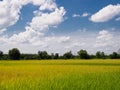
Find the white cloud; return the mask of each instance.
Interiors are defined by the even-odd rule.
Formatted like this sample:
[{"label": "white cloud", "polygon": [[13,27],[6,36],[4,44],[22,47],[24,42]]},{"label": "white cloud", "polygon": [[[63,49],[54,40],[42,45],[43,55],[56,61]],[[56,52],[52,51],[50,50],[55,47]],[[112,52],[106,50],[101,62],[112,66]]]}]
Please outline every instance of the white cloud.
[{"label": "white cloud", "polygon": [[102,30],[102,32],[101,30],[96,38],[96,42],[95,47],[104,47],[113,45],[114,41],[113,40],[113,36],[110,32],[106,30]]},{"label": "white cloud", "polygon": [[91,16],[90,20],[94,22],[104,22],[108,21],[112,19],[118,15],[120,15],[120,4],[115,5],[111,5],[111,4],[103,8],[96,13]]},{"label": "white cloud", "polygon": [[70,39],[70,37],[68,36],[64,36],[60,37],[57,41],[60,43],[65,43],[69,41]]},{"label": "white cloud", "polygon": [[[60,23],[64,21],[64,16],[66,12],[64,8],[65,7],[59,7],[59,9],[53,0],[24,0],[26,1],[22,1],[19,3],[21,7],[20,7],[18,11],[19,11],[19,12],[15,14],[19,17],[17,19],[14,23],[19,19],[20,8],[21,9],[23,4],[24,5],[25,5],[29,3],[33,3],[33,5],[37,5],[40,6],[39,10],[34,11],[35,16],[33,17],[31,21],[28,25],[28,26],[25,27],[25,31],[23,32],[21,32],[17,34],[13,34],[12,36],[8,37],[2,37],[0,38],[0,42],[4,43],[13,44],[29,44],[37,46],[47,46],[50,42],[54,42],[54,43],[58,42],[59,43],[63,43],[69,40],[71,38],[67,36],[63,36],[55,37],[45,36],[47,30],[52,27],[52,28],[57,27]],[[49,12],[43,13],[45,12],[41,12],[44,10],[49,10]],[[5,18],[9,17],[8,16],[7,14]],[[11,17],[8,18],[12,20],[14,19],[11,19]],[[3,28],[1,31],[2,34],[3,30]],[[16,3],[12,0],[10,1]],[[8,3],[7,1],[6,3]],[[6,27],[7,29],[7,26]]]},{"label": "white cloud", "polygon": [[5,28],[0,30],[0,35],[4,33],[6,30]]},{"label": "white cloud", "polygon": [[81,47],[82,47],[86,44],[84,42],[78,43],[80,42],[74,42],[72,43],[68,46],[64,47],[67,49],[70,49],[78,47],[78,48]]},{"label": "white cloud", "polygon": [[55,4],[56,3],[51,0],[46,0],[45,3],[42,4],[39,9],[42,10],[46,10],[47,9],[52,11],[53,10],[58,6]]},{"label": "white cloud", "polygon": [[20,11],[22,8],[22,6],[27,5],[27,4],[32,3],[33,5],[40,6],[39,9],[42,10],[51,10],[51,11],[57,8],[57,6],[53,0],[2,0],[4,1],[0,1],[0,29],[6,28],[15,24],[19,19],[20,15]]},{"label": "white cloud", "polygon": [[79,32],[86,32],[88,30],[85,28],[81,29],[76,30]]},{"label": "white cloud", "polygon": [[113,31],[117,30],[117,29],[113,27],[113,28],[110,29]]},{"label": "white cloud", "polygon": [[72,53],[75,53],[81,49],[83,49],[87,50],[90,54],[94,54],[97,51],[104,51],[106,53],[110,53],[114,51],[117,51],[119,47],[120,43],[120,37],[118,32],[117,34],[112,31],[111,32],[107,30],[103,30],[101,31],[97,34],[94,33],[94,36],[92,32],[88,34],[85,34],[88,33],[88,29],[85,33],[82,33],[77,31],[74,35],[74,33],[69,34],[69,37],[66,33],[66,35],[61,35],[59,36],[55,35],[49,36],[43,35],[39,35],[34,31],[29,30],[27,31],[26,32],[26,36],[25,38],[25,33],[24,31],[24,35],[22,31],[21,35],[17,35],[13,37],[15,38],[6,36],[0,38],[0,44],[1,50],[6,51],[6,52],[11,48],[17,47],[18,48],[24,53],[35,53],[39,50],[45,50],[49,52],[49,53],[56,52],[62,54],[65,52],[70,51],[70,50],[74,52]]},{"label": "white cloud", "polygon": [[82,17],[78,14],[73,14],[72,18],[73,17]]},{"label": "white cloud", "polygon": [[9,38],[10,41],[20,43],[26,43],[26,42],[31,44],[36,45],[40,44],[44,42],[43,39],[44,41],[43,37],[44,39],[45,31],[47,30],[51,27],[57,26],[59,24],[63,21],[64,21],[64,19],[65,11],[63,7],[58,8],[60,9],[57,8],[53,11],[50,13],[41,13],[41,15],[38,15],[34,17],[33,18],[29,25],[30,26],[26,26],[26,31],[22,32],[18,34],[15,34]]},{"label": "white cloud", "polygon": [[19,19],[20,10],[21,8],[21,3],[20,5],[18,0],[15,1],[11,0],[12,1],[8,0],[4,0],[0,2],[0,29],[6,28],[10,26],[15,24]]},{"label": "white cloud", "polygon": [[78,14],[74,14],[71,16],[75,18],[76,17],[86,17],[90,15],[90,13],[84,12],[82,15]]},{"label": "white cloud", "polygon": [[119,21],[120,21],[120,17],[119,17],[114,20]]},{"label": "white cloud", "polygon": [[37,13],[42,13],[34,17],[33,18],[30,24],[30,28],[34,29],[35,30],[42,30],[40,31],[45,30],[52,26],[56,26],[63,21],[64,21],[64,18],[63,17],[65,14],[66,13],[64,8],[62,7],[58,8],[60,9],[56,8],[53,12],[49,13],[45,13],[39,12]]},{"label": "white cloud", "polygon": [[90,14],[86,12],[82,14],[82,17],[86,17],[90,15]]}]

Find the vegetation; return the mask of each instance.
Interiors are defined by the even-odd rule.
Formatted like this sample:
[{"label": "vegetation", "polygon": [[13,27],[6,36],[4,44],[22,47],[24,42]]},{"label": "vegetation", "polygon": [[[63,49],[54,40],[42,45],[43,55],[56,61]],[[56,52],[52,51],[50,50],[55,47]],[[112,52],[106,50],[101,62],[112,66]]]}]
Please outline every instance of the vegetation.
[{"label": "vegetation", "polygon": [[105,56],[104,52],[102,52],[98,51],[97,53],[96,51],[96,57],[99,58],[105,59],[106,56]]},{"label": "vegetation", "polygon": [[0,59],[2,59],[3,55],[3,53],[4,52],[0,51]]},{"label": "vegetation", "polygon": [[64,60],[65,59],[72,59],[73,57],[73,55],[71,51],[67,52],[63,55]]},{"label": "vegetation", "polygon": [[78,54],[81,59],[89,59],[90,58],[86,50],[80,50],[79,52],[78,50]]},{"label": "vegetation", "polygon": [[19,50],[20,49],[14,48],[10,50],[9,50],[8,54],[4,54],[1,50],[0,53],[0,60],[10,60],[8,59],[13,60],[21,60],[19,59],[24,60],[38,60],[53,59],[120,59],[120,53],[115,52],[111,53],[113,54],[107,55],[103,52],[101,51],[97,51],[95,55],[93,55],[87,54],[89,53],[85,50],[79,50],[77,53],[77,55],[72,54],[72,53],[71,51],[67,52],[62,55],[59,55],[59,53],[56,53],[48,54],[47,51],[38,51],[38,53],[36,54],[26,54],[22,53],[22,55]]},{"label": "vegetation", "polygon": [[107,59],[108,60],[41,60],[43,61],[38,60],[34,61],[35,60],[31,60],[24,61],[26,60],[12,61],[0,61],[0,90],[120,90],[120,60],[114,60],[116,59],[111,60]]},{"label": "vegetation", "polygon": [[112,59],[116,58],[116,59],[120,58],[120,55],[115,52],[114,51],[111,55],[110,53],[110,58]]},{"label": "vegetation", "polygon": [[20,51],[16,48],[12,48],[14,49],[9,50],[9,54],[8,54],[10,59],[15,60],[19,60],[20,58]]},{"label": "vegetation", "polygon": [[49,57],[48,53],[45,51],[38,51],[39,59],[48,59]]}]

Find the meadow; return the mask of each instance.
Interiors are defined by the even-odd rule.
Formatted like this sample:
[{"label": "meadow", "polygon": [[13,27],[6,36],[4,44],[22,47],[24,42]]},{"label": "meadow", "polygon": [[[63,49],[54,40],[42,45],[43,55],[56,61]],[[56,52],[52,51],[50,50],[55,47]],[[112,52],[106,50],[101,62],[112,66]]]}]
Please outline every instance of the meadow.
[{"label": "meadow", "polygon": [[0,61],[0,90],[120,90],[120,60],[111,60],[107,59],[109,60],[26,60],[14,61],[6,60]]}]

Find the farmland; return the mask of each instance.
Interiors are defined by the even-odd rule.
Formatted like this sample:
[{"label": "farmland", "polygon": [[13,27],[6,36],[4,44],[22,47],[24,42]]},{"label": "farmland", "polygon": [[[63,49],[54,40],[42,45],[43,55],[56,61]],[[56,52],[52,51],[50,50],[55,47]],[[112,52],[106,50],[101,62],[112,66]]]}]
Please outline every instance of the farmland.
[{"label": "farmland", "polygon": [[9,61],[0,61],[0,90],[120,90],[120,60],[25,60],[15,61],[11,61],[7,60]]}]

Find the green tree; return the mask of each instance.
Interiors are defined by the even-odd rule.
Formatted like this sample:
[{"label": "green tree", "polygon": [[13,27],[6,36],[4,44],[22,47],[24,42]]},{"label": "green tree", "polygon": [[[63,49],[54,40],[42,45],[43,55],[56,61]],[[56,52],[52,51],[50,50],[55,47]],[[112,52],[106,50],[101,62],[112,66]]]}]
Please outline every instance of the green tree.
[{"label": "green tree", "polygon": [[50,57],[52,58],[50,59],[54,59],[54,53],[52,53]]},{"label": "green tree", "polygon": [[73,58],[73,55],[71,51],[67,52],[63,55],[64,59],[69,59]]},{"label": "green tree", "polygon": [[97,51],[96,54],[96,58],[100,58],[105,59],[106,56],[105,56],[104,52]]},{"label": "green tree", "polygon": [[59,59],[59,54],[57,53],[54,54],[53,52],[50,57],[52,58],[50,59]]},{"label": "green tree", "polygon": [[105,59],[106,56],[105,56],[104,52],[101,52],[101,58],[104,59]]},{"label": "green tree", "polygon": [[112,52],[114,53],[110,54],[110,58],[113,59],[118,59],[119,57],[119,56],[116,52]]},{"label": "green tree", "polygon": [[19,50],[16,48],[12,48],[14,49],[9,50],[9,58],[13,60],[19,60],[20,59],[20,55],[21,55]]},{"label": "green tree", "polygon": [[60,54],[56,53],[55,52],[54,59],[59,59],[59,55]]},{"label": "green tree", "polygon": [[3,53],[4,52],[0,51],[0,59],[2,59],[3,55]]},{"label": "green tree", "polygon": [[48,53],[45,51],[38,51],[39,59],[48,59],[49,57]]},{"label": "green tree", "polygon": [[96,53],[96,58],[101,58],[101,53],[102,52],[98,51]]},{"label": "green tree", "polygon": [[81,50],[77,52],[80,58],[83,59],[89,59],[89,56],[86,50]]}]

